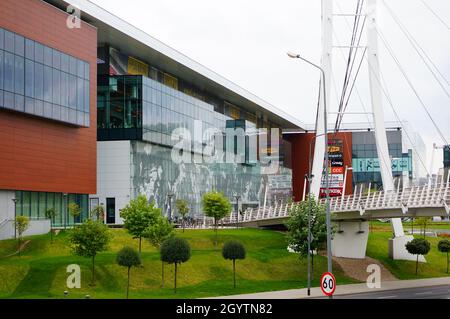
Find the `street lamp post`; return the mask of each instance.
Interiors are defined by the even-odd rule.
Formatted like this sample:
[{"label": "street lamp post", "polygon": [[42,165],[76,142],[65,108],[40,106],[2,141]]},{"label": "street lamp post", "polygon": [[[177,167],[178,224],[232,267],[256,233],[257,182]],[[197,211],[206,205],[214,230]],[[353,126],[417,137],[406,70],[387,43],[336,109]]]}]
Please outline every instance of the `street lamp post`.
[{"label": "street lamp post", "polygon": [[239,228],[239,213],[240,215],[239,208],[239,201],[241,197],[240,195],[236,195],[234,196],[236,200],[236,215],[237,217],[236,228]]},{"label": "street lamp post", "polygon": [[17,238],[17,229],[15,225],[17,216],[17,202],[20,201],[16,198],[13,198],[12,200],[14,204],[14,236],[16,240]]},{"label": "street lamp post", "polygon": [[172,198],[174,195],[173,193],[169,192],[167,195],[168,199],[168,202],[167,217],[170,222],[172,219],[172,208],[171,204]]},{"label": "street lamp post", "polygon": [[325,74],[324,70],[319,66],[312,62],[302,57],[301,55],[292,53],[288,53],[288,56],[292,58],[297,58],[302,60],[320,70],[322,78],[323,97],[324,105],[324,123],[325,155],[325,181],[326,203],[326,215],[327,237],[327,268],[328,272],[332,273],[332,265],[331,242],[331,220],[330,207],[329,184],[329,176],[328,172],[329,160],[328,144],[327,123],[326,87]]}]

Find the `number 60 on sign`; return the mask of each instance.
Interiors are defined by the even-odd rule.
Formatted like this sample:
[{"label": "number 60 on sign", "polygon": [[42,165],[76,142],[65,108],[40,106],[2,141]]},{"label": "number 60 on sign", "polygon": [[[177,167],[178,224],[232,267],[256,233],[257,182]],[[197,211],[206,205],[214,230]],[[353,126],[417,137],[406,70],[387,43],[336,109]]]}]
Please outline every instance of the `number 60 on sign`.
[{"label": "number 60 on sign", "polygon": [[335,291],[336,287],[336,282],[335,278],[332,273],[328,272],[325,272],[322,276],[320,281],[321,285],[321,289],[323,293],[327,296],[332,296]]}]

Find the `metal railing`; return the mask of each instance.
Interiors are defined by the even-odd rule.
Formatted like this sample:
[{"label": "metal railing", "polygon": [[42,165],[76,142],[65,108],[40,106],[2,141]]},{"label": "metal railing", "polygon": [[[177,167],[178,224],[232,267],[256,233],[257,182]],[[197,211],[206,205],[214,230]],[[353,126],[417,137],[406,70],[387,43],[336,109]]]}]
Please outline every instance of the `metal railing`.
[{"label": "metal railing", "polygon": [[[447,182],[433,185],[427,184],[422,186],[418,186],[390,191],[379,191],[363,194],[361,190],[351,195],[335,197],[330,198],[330,208],[332,213],[351,212],[359,212],[361,216],[367,211],[371,211],[393,209],[400,209],[405,215],[409,208],[444,208],[447,215],[450,215],[450,184],[447,179]],[[240,216],[234,213],[221,221],[227,224],[239,222],[246,222],[271,219],[283,218],[288,217],[290,210],[300,202],[294,203],[283,203],[272,206],[249,208]],[[325,204],[325,199],[320,199],[320,204]]]}]

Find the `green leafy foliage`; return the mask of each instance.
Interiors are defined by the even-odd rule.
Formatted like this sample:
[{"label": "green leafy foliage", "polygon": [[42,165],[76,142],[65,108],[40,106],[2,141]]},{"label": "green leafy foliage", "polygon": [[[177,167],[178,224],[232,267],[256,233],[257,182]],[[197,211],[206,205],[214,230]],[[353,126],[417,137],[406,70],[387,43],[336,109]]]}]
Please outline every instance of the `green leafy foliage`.
[{"label": "green leafy foliage", "polygon": [[129,295],[130,277],[130,271],[131,267],[135,266],[139,266],[141,264],[141,260],[138,252],[132,248],[130,247],[123,247],[118,253],[116,258],[116,262],[121,266],[127,267],[127,285],[126,298],[128,299]]},{"label": "green leafy foliage", "polygon": [[223,258],[230,260],[243,259],[245,259],[246,255],[246,251],[244,246],[241,242],[234,240],[230,240],[225,243],[222,249],[222,254]]},{"label": "green leafy foliage", "polygon": [[103,205],[97,205],[96,207],[92,209],[90,213],[90,217],[91,219],[99,221],[103,221],[104,220],[105,210]]},{"label": "green leafy foliage", "polygon": [[177,265],[185,262],[189,260],[191,255],[191,250],[189,245],[186,239],[175,237],[171,237],[163,242],[160,249],[161,260],[170,264],[174,264],[174,291],[176,294],[177,284]]},{"label": "green leafy foliage", "polygon": [[162,216],[158,216],[153,224],[147,227],[143,234],[153,246],[159,249],[163,242],[174,235],[174,229],[171,223],[166,218]]},{"label": "green leafy foliage", "polygon": [[187,214],[188,214],[190,209],[189,208],[188,203],[186,200],[182,199],[177,199],[176,202],[176,207],[178,212],[182,217],[182,225],[183,231],[184,233],[185,225],[185,218]]},{"label": "green leafy foliage", "polygon": [[311,244],[311,251],[322,249],[325,247],[327,239],[326,214],[326,210],[325,206],[320,204],[311,196],[305,201],[303,201],[294,206],[290,213],[290,217],[287,222],[286,225],[288,229],[288,234],[287,238],[289,246],[303,257],[308,255],[308,212],[310,212],[311,233],[312,237]]},{"label": "green leafy foliage", "polygon": [[405,246],[407,250],[410,254],[417,255],[416,264],[416,276],[418,272],[418,259],[419,255],[425,255],[429,252],[431,247],[429,242],[425,239],[421,238],[416,238],[406,244]]},{"label": "green leafy foliage", "polygon": [[141,264],[141,260],[137,251],[134,249],[130,247],[127,246],[123,248],[117,253],[116,261],[118,265],[125,267],[129,267],[138,266]]},{"label": "green leafy foliage", "polygon": [[49,220],[51,221],[50,226],[51,242],[53,242],[53,225],[54,219],[57,215],[57,213],[55,209],[53,208],[49,208],[45,211],[45,215],[47,219],[51,219]]},{"label": "green leafy foliage", "polygon": [[225,243],[222,249],[222,255],[225,259],[232,260],[233,262],[233,285],[235,289],[236,287],[236,260],[239,259],[245,259],[246,255],[246,251],[244,246],[241,242],[234,240],[230,240]]},{"label": "green leafy foliage", "polygon": [[15,221],[14,223],[17,234],[18,240],[18,245],[19,257],[21,254],[21,245],[23,234],[29,227],[30,223],[29,218],[25,216],[16,216]]},{"label": "green leafy foliage", "polygon": [[166,262],[170,264],[175,264],[173,263],[179,264],[185,262],[189,260],[191,255],[191,250],[189,245],[186,239],[175,237],[171,237],[163,242],[160,249],[161,257],[162,261]]},{"label": "green leafy foliage", "polygon": [[151,225],[155,223],[157,219],[161,214],[161,209],[155,207],[153,202],[149,203],[144,195],[140,195],[135,199],[131,200],[124,208],[120,210],[120,215],[124,220],[124,228],[135,238],[139,238],[139,254],[141,251],[141,240],[147,228]]},{"label": "green leafy foliage", "polygon": [[438,246],[438,250],[443,253],[446,253],[447,257],[447,273],[449,273],[449,259],[450,245],[450,241],[446,239],[439,241]]},{"label": "green leafy foliage", "polygon": [[92,258],[92,283],[95,283],[95,257],[99,252],[107,250],[110,239],[111,238],[107,226],[98,221],[86,220],[83,224],[71,230],[68,237],[69,245],[73,253],[78,256]]},{"label": "green leafy foliage", "polygon": [[217,246],[217,233],[218,221],[231,213],[232,207],[230,201],[223,193],[214,191],[203,194],[202,201],[203,211],[206,216],[214,218],[215,242]]},{"label": "green leafy foliage", "polygon": [[79,205],[73,202],[72,202],[68,204],[68,210],[70,214],[71,215],[75,218],[81,215],[81,209]]}]

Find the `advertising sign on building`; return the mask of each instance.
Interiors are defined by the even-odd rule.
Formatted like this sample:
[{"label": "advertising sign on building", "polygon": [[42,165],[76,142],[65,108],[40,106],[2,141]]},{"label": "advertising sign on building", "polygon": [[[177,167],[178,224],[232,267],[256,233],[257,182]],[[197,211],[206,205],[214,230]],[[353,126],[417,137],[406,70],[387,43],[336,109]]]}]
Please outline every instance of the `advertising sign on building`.
[{"label": "advertising sign on building", "polygon": [[[331,197],[336,196],[341,196],[343,191],[344,181],[344,169],[343,148],[343,144],[342,140],[330,140],[328,145],[329,159],[328,175],[329,183],[329,193]],[[320,197],[326,197],[326,179],[324,175],[321,182]]]}]

